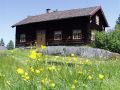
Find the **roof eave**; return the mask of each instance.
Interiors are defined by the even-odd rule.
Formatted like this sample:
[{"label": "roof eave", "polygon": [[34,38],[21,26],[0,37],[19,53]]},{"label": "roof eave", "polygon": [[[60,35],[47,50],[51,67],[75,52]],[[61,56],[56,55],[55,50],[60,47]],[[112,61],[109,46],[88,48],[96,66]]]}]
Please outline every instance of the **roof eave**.
[{"label": "roof eave", "polygon": [[15,24],[11,26],[13,28],[19,26],[31,24],[44,22],[54,21],[58,20],[62,20],[74,18],[83,17],[89,17],[91,15],[84,15],[86,16],[82,16],[72,17],[64,18],[51,20],[43,21],[36,22],[32,22],[21,24]]}]

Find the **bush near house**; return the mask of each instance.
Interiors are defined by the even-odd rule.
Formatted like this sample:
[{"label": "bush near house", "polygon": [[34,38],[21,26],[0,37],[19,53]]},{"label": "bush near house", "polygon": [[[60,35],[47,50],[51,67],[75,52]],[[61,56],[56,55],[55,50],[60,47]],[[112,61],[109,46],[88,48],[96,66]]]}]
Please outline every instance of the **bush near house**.
[{"label": "bush near house", "polygon": [[120,30],[113,30],[115,31],[104,33],[106,32],[98,32],[96,33],[95,42],[95,47],[103,49],[109,50],[113,52],[120,53]]}]

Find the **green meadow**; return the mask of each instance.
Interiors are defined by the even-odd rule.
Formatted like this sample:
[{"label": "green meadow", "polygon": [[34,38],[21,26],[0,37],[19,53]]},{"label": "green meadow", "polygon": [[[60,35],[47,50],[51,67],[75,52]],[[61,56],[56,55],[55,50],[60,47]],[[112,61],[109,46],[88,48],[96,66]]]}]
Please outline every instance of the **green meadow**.
[{"label": "green meadow", "polygon": [[36,50],[29,50],[17,49],[13,49],[15,50],[4,51],[0,51],[0,90],[120,90],[120,60],[118,59],[112,59],[106,60],[100,59],[96,59],[90,58],[92,59],[78,57],[73,54],[69,56],[60,56],[44,55],[41,53],[36,53]]}]

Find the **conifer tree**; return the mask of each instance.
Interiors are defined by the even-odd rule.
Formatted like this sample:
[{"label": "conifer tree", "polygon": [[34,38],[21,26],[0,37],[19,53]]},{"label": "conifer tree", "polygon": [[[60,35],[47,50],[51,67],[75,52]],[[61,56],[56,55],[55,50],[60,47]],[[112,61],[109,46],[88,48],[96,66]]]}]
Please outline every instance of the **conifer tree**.
[{"label": "conifer tree", "polygon": [[14,44],[12,40],[11,39],[7,45],[7,49],[10,50],[14,49]]}]

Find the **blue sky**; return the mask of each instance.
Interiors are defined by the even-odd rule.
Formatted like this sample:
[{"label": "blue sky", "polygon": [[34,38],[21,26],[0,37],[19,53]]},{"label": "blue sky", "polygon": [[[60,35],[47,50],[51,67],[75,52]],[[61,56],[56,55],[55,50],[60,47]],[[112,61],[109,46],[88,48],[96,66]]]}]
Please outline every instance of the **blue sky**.
[{"label": "blue sky", "polygon": [[39,14],[44,13],[47,8],[49,8],[53,10],[58,9],[58,10],[62,10],[78,8],[89,7],[93,6],[97,6],[101,5],[102,7],[109,24],[109,25],[111,29],[114,28],[115,22],[116,24],[116,18],[117,20],[119,13],[120,15],[120,0],[1,0],[0,3],[0,38],[3,38],[6,44],[11,40],[15,41],[15,28],[11,28],[12,25],[21,20],[27,17],[27,16]]}]

